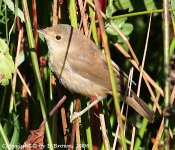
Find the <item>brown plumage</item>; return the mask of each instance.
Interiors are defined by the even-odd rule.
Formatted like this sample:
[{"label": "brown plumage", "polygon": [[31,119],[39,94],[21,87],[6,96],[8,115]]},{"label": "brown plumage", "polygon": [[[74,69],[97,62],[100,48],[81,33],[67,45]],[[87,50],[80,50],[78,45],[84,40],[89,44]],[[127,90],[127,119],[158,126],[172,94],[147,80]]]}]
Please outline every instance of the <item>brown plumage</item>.
[{"label": "brown plumage", "polygon": [[[104,55],[93,42],[85,37],[79,30],[75,29],[68,25],[61,24],[38,31],[43,34],[47,42],[48,47],[49,51],[49,66],[52,72],[56,74],[56,75],[64,86],[71,91],[90,97],[92,96],[103,97],[107,94],[112,94],[112,89],[108,69],[106,58]],[[146,103],[138,97],[136,95],[132,90],[130,98],[127,96],[125,101],[135,109],[139,113],[146,118],[152,123],[154,119],[154,114],[148,107]],[[124,75],[120,71],[118,67],[113,66],[117,84],[119,94],[122,96],[124,93],[121,94],[122,90],[124,92],[126,88],[124,83],[122,79]]]}]

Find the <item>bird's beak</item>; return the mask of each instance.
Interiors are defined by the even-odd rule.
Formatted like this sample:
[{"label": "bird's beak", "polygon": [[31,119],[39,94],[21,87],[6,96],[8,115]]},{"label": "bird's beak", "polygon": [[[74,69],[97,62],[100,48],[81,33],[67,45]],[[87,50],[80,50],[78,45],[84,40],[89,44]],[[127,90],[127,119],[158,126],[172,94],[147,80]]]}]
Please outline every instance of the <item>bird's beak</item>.
[{"label": "bird's beak", "polygon": [[45,34],[43,29],[37,29],[37,32],[43,34]]},{"label": "bird's beak", "polygon": [[48,35],[44,29],[37,29],[37,32],[44,36],[44,38],[48,38]]}]

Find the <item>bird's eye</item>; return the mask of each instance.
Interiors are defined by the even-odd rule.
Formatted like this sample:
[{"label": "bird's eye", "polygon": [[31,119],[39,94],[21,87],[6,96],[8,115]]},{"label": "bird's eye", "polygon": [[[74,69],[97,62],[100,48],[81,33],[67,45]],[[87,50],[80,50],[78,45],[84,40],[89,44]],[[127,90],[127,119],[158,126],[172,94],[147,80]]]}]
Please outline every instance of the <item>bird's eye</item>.
[{"label": "bird's eye", "polygon": [[60,34],[59,36],[58,34],[56,37],[57,40],[60,40],[61,38]]}]

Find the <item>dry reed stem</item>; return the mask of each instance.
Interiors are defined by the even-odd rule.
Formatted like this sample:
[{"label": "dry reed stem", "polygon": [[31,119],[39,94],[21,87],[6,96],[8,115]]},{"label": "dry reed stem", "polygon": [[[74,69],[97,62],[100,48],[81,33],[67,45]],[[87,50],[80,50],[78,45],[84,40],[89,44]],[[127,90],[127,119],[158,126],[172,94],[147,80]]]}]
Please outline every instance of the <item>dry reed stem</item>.
[{"label": "dry reed stem", "polygon": [[136,129],[135,126],[133,126],[132,133],[131,143],[130,150],[133,150],[134,146],[135,137],[135,133]]},{"label": "dry reed stem", "polygon": [[[129,88],[129,94],[130,96],[131,87],[133,80],[132,82],[133,72],[133,68],[131,68],[130,71],[128,79],[128,85],[127,85]],[[116,148],[117,139],[118,137],[119,126],[118,124],[117,128],[114,140],[113,147],[112,149],[115,150]],[[126,110],[126,115],[124,127],[124,132],[125,134],[126,126],[127,119],[128,113],[128,104]],[[120,112],[122,116],[123,112],[124,106],[125,103],[123,102],[121,109],[121,112]]]},{"label": "dry reed stem", "polygon": [[[93,10],[96,10],[95,5],[90,1],[92,0],[87,0],[87,3],[93,8],[95,9]],[[106,19],[107,19],[105,14],[100,10],[100,12],[103,18]]]},{"label": "dry reed stem", "polygon": [[[129,52],[125,52],[127,51],[118,43],[113,44],[118,48],[118,49],[125,57],[129,59],[129,60],[138,71],[140,71],[140,70],[139,66],[138,66],[136,61],[133,59],[131,57],[128,53]],[[145,76],[147,80],[151,83],[153,87],[159,91],[162,96],[164,95],[163,92],[163,90],[156,84],[158,83],[154,83],[156,82],[143,70],[143,76]]]},{"label": "dry reed stem", "polygon": [[76,142],[77,146],[76,144],[76,149],[81,150],[81,146],[80,133],[79,125],[80,123],[80,118],[77,118],[76,121]]},{"label": "dry reed stem", "polygon": [[11,112],[13,108],[14,98],[14,94],[16,86],[17,74],[17,69],[18,65],[17,67],[18,63],[19,53],[21,49],[21,44],[22,38],[23,30],[20,29],[19,31],[18,42],[16,55],[15,60],[15,70],[13,75],[12,84],[12,93],[10,99],[10,112]]},{"label": "dry reed stem", "polygon": [[38,25],[37,12],[36,4],[36,0],[32,0],[32,9],[33,13],[32,11],[33,17],[33,25],[34,33],[33,31],[35,42],[35,48],[37,54],[38,52],[38,32],[36,30],[38,29]]},{"label": "dry reed stem", "polygon": [[[78,119],[80,118],[77,118],[73,120],[72,132],[71,137],[70,143],[71,147],[68,149],[74,149],[74,144],[75,138],[76,136],[76,142],[79,142],[76,144],[80,144],[80,138],[79,127],[79,123]],[[74,100],[75,113],[76,112],[78,112],[79,111],[80,99],[78,99]]]},{"label": "dry reed stem", "polygon": [[148,29],[147,34],[145,46],[143,57],[141,66],[140,70],[140,74],[139,79],[137,91],[137,96],[141,95],[140,94],[140,91],[142,78],[143,70],[145,62],[147,50],[149,37],[150,30],[151,24],[151,19],[152,15],[151,13],[150,17]]},{"label": "dry reed stem", "polygon": [[175,97],[175,87],[174,85],[170,98],[170,104],[172,105],[174,103]]},{"label": "dry reed stem", "polygon": [[139,62],[134,52],[134,51],[131,46],[128,40],[120,30],[113,22],[113,21],[110,20],[110,23],[113,28],[121,37],[127,45],[130,51],[132,56],[137,64],[138,66],[139,64]]},{"label": "dry reed stem", "polygon": [[[157,93],[155,100],[157,102],[158,102],[160,97],[160,93]],[[153,109],[154,113],[156,110],[156,104],[154,102]],[[162,114],[162,110],[160,108],[160,111],[158,110],[160,114],[161,114]],[[161,110],[161,113],[160,112]]]},{"label": "dry reed stem", "polygon": [[[76,143],[77,145],[75,146],[78,146],[78,150],[80,150],[81,149],[80,144],[81,146],[80,133],[79,125],[80,121],[80,118],[77,118],[75,121],[75,128],[76,132],[75,130],[76,134],[75,137],[76,135]],[[80,103],[80,99],[78,97],[75,101],[74,106],[75,104],[75,111],[78,112],[79,110]]]},{"label": "dry reed stem", "polygon": [[63,104],[67,97],[64,95],[54,107],[49,113],[49,116],[52,116],[55,111]]},{"label": "dry reed stem", "polygon": [[[130,70],[129,76],[128,79],[128,83],[125,93],[125,95],[126,97],[127,89],[129,89],[128,94],[128,96],[130,96],[131,88],[133,82],[132,78],[133,80],[133,70],[134,72],[133,66]],[[126,117],[124,127],[124,133],[125,135],[126,127],[127,120],[128,112],[128,106],[127,104],[126,113]]]},{"label": "dry reed stem", "polygon": [[65,108],[63,107],[62,106],[61,111],[62,125],[63,129],[64,139],[64,144],[67,144],[68,140],[67,142],[68,139],[67,130],[67,122],[66,117]]},{"label": "dry reed stem", "polygon": [[143,76],[144,80],[149,91],[154,102],[154,104],[157,108],[160,114],[162,114],[162,111],[160,105],[158,103],[159,99],[156,99],[156,97],[148,81],[148,79],[147,81],[145,76]]},{"label": "dry reed stem", "polygon": [[57,14],[58,18],[58,25],[60,23],[61,19],[61,4],[59,0],[58,6],[58,10]]},{"label": "dry reed stem", "polygon": [[[129,94],[130,95],[131,86],[133,81],[132,82],[133,72],[133,67],[130,71],[128,79]],[[116,131],[114,140],[113,144],[113,148],[111,149],[115,150],[116,149],[116,145],[118,136],[119,129],[119,125],[118,124]],[[126,115],[124,127],[124,133],[126,129],[126,125],[128,113],[128,104],[126,110]],[[122,116],[123,112],[124,106],[125,103],[123,102],[121,109],[121,112],[120,112]]]},{"label": "dry reed stem", "polygon": [[53,25],[52,23],[53,26],[58,24],[58,20],[57,11],[58,13],[57,8],[58,4],[58,0],[54,0],[53,7]]},{"label": "dry reed stem", "polygon": [[31,91],[30,90],[28,86],[27,85],[27,84],[21,74],[19,70],[18,71],[18,67],[17,70],[16,70],[19,77],[26,90],[30,97],[32,97]]},{"label": "dry reed stem", "polygon": [[103,143],[106,150],[109,150],[110,148],[109,140],[107,134],[106,126],[105,123],[104,114],[99,114],[100,121],[102,134]]},{"label": "dry reed stem", "polygon": [[78,0],[79,7],[80,9],[81,17],[79,29],[81,28],[81,24],[83,24],[83,27],[86,38],[88,35],[88,25],[86,24],[88,24],[85,11],[86,5],[87,4],[86,0],[84,2],[84,7],[83,5],[83,1],[82,0]]},{"label": "dry reed stem", "polygon": [[169,134],[172,140],[173,140],[173,133],[170,127],[169,127],[168,131],[169,129]]},{"label": "dry reed stem", "polygon": [[156,139],[152,148],[152,150],[157,150],[158,144],[161,137],[163,133],[164,129],[164,116],[162,120],[162,121],[157,134]]},{"label": "dry reed stem", "polygon": [[71,147],[68,148],[68,150],[73,150],[74,148],[75,135],[76,131],[76,119],[73,121],[72,130],[70,142]]},{"label": "dry reed stem", "polygon": [[90,25],[90,26],[87,38],[90,39],[91,33],[92,31],[92,27],[94,26],[92,26],[95,20],[95,12],[94,12]]},{"label": "dry reed stem", "polygon": [[116,150],[116,146],[119,132],[119,126],[117,126],[117,127],[114,140],[113,145],[113,146],[112,150]]},{"label": "dry reed stem", "polygon": [[[119,43],[116,43],[114,44],[118,49],[125,57],[129,59],[129,60],[137,70],[140,70],[137,65],[135,61],[132,59],[131,58],[131,57],[124,49]],[[147,86],[149,90],[150,91],[152,91],[151,88],[149,84],[148,85],[148,81],[157,89],[159,89],[159,87],[161,91],[162,89],[155,83],[147,73],[143,70],[143,77]],[[151,97],[152,95],[154,99],[153,99],[155,104],[156,104],[157,108],[160,108],[159,104],[158,103],[157,104],[155,100],[155,96],[153,96],[154,95],[153,92],[149,93],[151,94]],[[159,110],[161,109],[157,109]]]}]

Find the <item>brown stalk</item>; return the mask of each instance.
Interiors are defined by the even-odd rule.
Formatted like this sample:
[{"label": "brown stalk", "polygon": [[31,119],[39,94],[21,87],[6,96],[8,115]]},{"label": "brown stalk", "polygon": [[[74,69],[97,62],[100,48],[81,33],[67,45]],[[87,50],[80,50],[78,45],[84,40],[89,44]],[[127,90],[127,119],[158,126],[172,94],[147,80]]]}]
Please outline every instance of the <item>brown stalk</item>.
[{"label": "brown stalk", "polygon": [[174,85],[170,98],[170,104],[172,105],[174,103],[175,97],[175,87]]},{"label": "brown stalk", "polygon": [[57,134],[58,136],[57,131],[57,114],[55,113],[54,112],[63,104],[66,99],[66,96],[63,96],[62,98],[52,110],[50,111],[49,116],[52,116],[52,129],[53,127],[52,134],[54,142],[55,143],[57,143]]},{"label": "brown stalk", "polygon": [[67,133],[67,125],[66,114],[64,106],[63,108],[62,106],[61,111],[62,125],[63,129],[64,139],[64,144],[67,144],[68,140]]},{"label": "brown stalk", "polygon": [[84,7],[83,5],[83,1],[82,0],[78,0],[79,7],[80,9],[81,17],[80,26],[79,26],[80,28],[82,23],[83,25],[84,32],[86,37],[88,36],[88,28],[86,15],[85,11],[86,5],[87,4],[86,0],[84,2]]},{"label": "brown stalk", "polygon": [[36,53],[38,53],[38,31],[37,33],[38,25],[37,15],[37,11],[36,8],[37,10],[36,5],[36,0],[32,0],[32,4],[33,18],[33,26],[34,32],[35,46]]},{"label": "brown stalk", "polygon": [[[157,93],[156,98],[155,96],[155,101],[158,102],[160,97],[160,93]],[[156,110],[156,104],[154,102],[153,109],[154,113]],[[158,110],[161,115],[162,112],[161,108],[160,111]],[[160,112],[161,110],[161,114]]]},{"label": "brown stalk", "polygon": [[158,100],[160,99],[156,99],[156,98],[152,89],[148,81],[144,75],[143,78],[150,93],[152,98],[153,98],[154,104],[157,108],[160,114],[162,114],[162,111],[159,104],[158,105]]},{"label": "brown stalk", "polygon": [[[76,143],[78,147],[78,150],[80,150],[81,149],[80,144],[81,144],[80,137],[80,133],[79,128],[80,118],[77,118],[75,121],[75,123],[76,127],[75,125],[76,130],[75,128],[76,132]],[[75,107],[75,112],[78,112],[79,110],[80,103],[80,99],[78,97],[75,101],[75,105],[74,103]]]},{"label": "brown stalk", "polygon": [[110,149],[109,139],[108,139],[106,127],[105,122],[104,115],[103,114],[99,114],[100,121],[102,134],[103,141],[105,149],[108,150]]},{"label": "brown stalk", "polygon": [[96,11],[99,23],[99,25],[101,33],[102,39],[104,46],[106,56],[108,64],[108,65],[110,76],[112,76],[111,79],[114,100],[114,103],[117,117],[120,128],[120,132],[123,149],[126,150],[127,148],[125,139],[124,134],[123,124],[122,121],[120,111],[119,100],[118,98],[116,86],[113,84],[117,83],[115,81],[114,74],[112,68],[110,53],[109,49],[109,45],[108,45],[106,33],[104,27],[104,23],[101,15],[101,11],[98,9],[100,8],[98,0],[94,0],[95,4]]},{"label": "brown stalk", "polygon": [[[68,149],[72,149],[70,150],[74,149],[74,148],[75,136],[76,138],[77,145],[80,145],[80,141],[79,126],[79,120],[78,119],[80,118],[77,118],[73,120],[72,132],[71,137],[70,143],[71,147]],[[75,113],[76,112],[78,112],[79,111],[80,99],[78,99],[74,100]]]},{"label": "brown stalk", "polygon": [[[153,85],[154,85],[157,90],[158,88],[160,93],[160,91],[163,92],[161,88],[159,87],[158,86],[151,78],[143,69],[143,77],[147,86],[149,90],[150,91],[151,91],[150,95],[151,94],[152,97],[153,95],[154,100],[155,105],[156,104],[157,108],[161,108],[160,107],[158,103],[156,103],[155,99],[155,95],[154,97],[153,94],[154,95],[152,90],[151,89],[150,85],[149,85],[148,81]],[[114,44],[118,49],[125,57],[129,59],[129,60],[137,70],[140,70],[137,65],[135,61],[132,59],[131,58],[131,57],[124,49],[119,43],[116,43]]]},{"label": "brown stalk", "polygon": [[16,86],[17,74],[17,66],[18,68],[17,64],[18,64],[19,53],[21,49],[21,42],[22,38],[23,30],[20,29],[18,38],[18,42],[16,55],[15,60],[15,69],[14,74],[12,80],[12,94],[10,100],[10,105],[11,103],[10,109],[10,113],[12,111],[13,107],[15,90]]},{"label": "brown stalk", "polygon": [[141,66],[140,70],[140,74],[139,79],[137,91],[137,96],[141,95],[140,94],[140,90],[142,78],[144,66],[146,57],[147,50],[149,37],[150,30],[151,24],[151,19],[152,15],[151,13],[150,17],[148,29],[147,34],[145,46],[143,57]]},{"label": "brown stalk", "polygon": [[114,21],[110,20],[110,23],[113,28],[114,30],[115,28],[115,30],[121,37],[125,42],[127,45],[131,53],[131,54],[135,61],[138,66],[139,64],[139,62],[130,44],[128,40],[119,29],[113,22]]},{"label": "brown stalk", "polygon": [[58,24],[58,20],[57,11],[58,13],[57,8],[58,4],[58,0],[54,0],[53,7],[53,25],[52,23],[53,26]]},{"label": "brown stalk", "polygon": [[157,134],[156,139],[152,148],[152,150],[157,150],[158,145],[159,141],[160,140],[164,130],[164,116],[162,120],[162,121]]},{"label": "brown stalk", "polygon": [[92,30],[92,26],[95,20],[95,12],[94,12],[90,25],[90,27],[88,33],[88,37],[87,35],[88,39],[90,39],[91,34]]},{"label": "brown stalk", "polygon": [[18,67],[17,70],[16,70],[19,77],[22,83],[30,97],[32,97],[31,91],[30,90],[27,84],[21,74],[19,70],[18,71]]},{"label": "brown stalk", "polygon": [[61,4],[62,4],[59,0],[58,7],[58,25],[60,23],[61,19]]},{"label": "brown stalk", "polygon": [[133,126],[132,133],[131,143],[130,150],[133,150],[134,146],[135,136],[135,130],[136,130],[135,126]]}]

